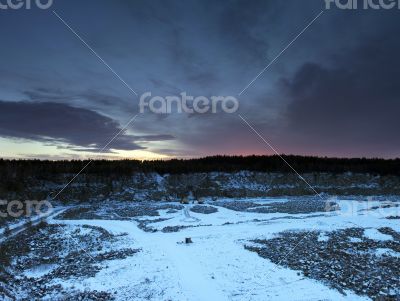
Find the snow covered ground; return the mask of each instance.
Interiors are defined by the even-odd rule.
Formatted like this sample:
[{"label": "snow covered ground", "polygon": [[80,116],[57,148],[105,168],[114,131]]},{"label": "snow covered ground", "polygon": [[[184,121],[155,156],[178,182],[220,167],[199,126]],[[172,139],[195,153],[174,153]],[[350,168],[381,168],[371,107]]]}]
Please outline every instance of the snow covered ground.
[{"label": "snow covered ground", "polygon": [[[301,272],[280,266],[245,249],[245,245],[249,245],[252,240],[273,238],[278,233],[289,230],[316,230],[325,232],[354,227],[366,229],[365,234],[371,240],[389,240],[394,238],[376,231],[382,227],[389,227],[400,233],[400,225],[398,220],[384,217],[399,214],[399,207],[372,209],[377,204],[358,200],[339,200],[340,211],[299,214],[277,213],[260,213],[230,210],[212,203],[206,205],[216,207],[219,211],[209,214],[195,213],[190,210],[194,205],[187,205],[181,210],[159,210],[159,216],[142,216],[138,219],[124,220],[113,219],[65,220],[51,219],[48,223],[79,226],[88,225],[101,227],[114,234],[128,234],[124,239],[126,248],[141,249],[141,251],[124,259],[111,261],[93,277],[62,280],[54,279],[54,283],[60,283],[63,287],[78,290],[93,290],[110,292],[116,300],[351,300],[369,300],[368,296],[360,296],[349,290],[340,292],[319,281],[304,276]],[[243,201],[264,205],[276,202],[285,202],[285,199],[248,199]],[[147,225],[155,232],[145,232],[137,226],[143,220],[161,220]],[[163,228],[181,226],[178,232],[162,232]],[[386,255],[399,256],[390,250],[380,250],[378,256]],[[192,238],[193,244],[183,244],[186,237]],[[321,235],[320,240],[324,241],[325,237]],[[44,273],[41,269],[39,276]]]}]

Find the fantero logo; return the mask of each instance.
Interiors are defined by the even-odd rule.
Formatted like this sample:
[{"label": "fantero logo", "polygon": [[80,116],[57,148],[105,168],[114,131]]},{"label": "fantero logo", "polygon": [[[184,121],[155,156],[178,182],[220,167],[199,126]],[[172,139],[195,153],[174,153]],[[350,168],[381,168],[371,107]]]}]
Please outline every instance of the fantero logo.
[{"label": "fantero logo", "polygon": [[326,9],[331,9],[332,5],[336,5],[336,8],[346,10],[351,9],[355,10],[356,9],[372,9],[377,10],[382,9],[386,9],[386,10],[395,8],[400,9],[400,0],[325,0]]},{"label": "fantero logo", "polygon": [[178,96],[168,96],[164,97],[158,96],[152,96],[152,92],[145,92],[140,98],[139,107],[140,113],[144,113],[147,107],[150,112],[157,114],[185,113],[190,114],[202,114],[223,112],[228,114],[235,113],[239,108],[239,100],[232,96],[213,96],[209,97],[203,96],[197,96],[197,97],[189,95],[185,92],[183,92]]},{"label": "fantero logo", "polygon": [[6,10],[9,9],[13,10],[24,9],[31,9],[35,7],[45,10],[45,9],[49,9],[53,4],[53,0],[0,0],[0,9]]},{"label": "fantero logo", "polygon": [[40,201],[32,200],[21,201],[17,200],[7,201],[9,200],[0,200],[0,218],[4,218],[11,217],[18,218],[24,215],[27,217],[29,217],[33,215],[46,216],[50,215],[53,209],[52,205],[49,201],[45,200]]}]

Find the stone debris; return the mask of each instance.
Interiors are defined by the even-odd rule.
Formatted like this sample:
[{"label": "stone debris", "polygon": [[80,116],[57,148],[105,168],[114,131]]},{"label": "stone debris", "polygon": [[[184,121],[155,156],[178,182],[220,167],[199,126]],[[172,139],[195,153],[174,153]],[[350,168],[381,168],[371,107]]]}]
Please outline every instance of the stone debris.
[{"label": "stone debris", "polygon": [[[304,276],[319,280],[340,291],[351,290],[360,295],[366,295],[375,300],[400,300],[400,288],[399,284],[400,274],[400,258],[386,254],[379,256],[375,255],[377,249],[389,249],[395,252],[400,252],[400,234],[390,228],[381,228],[377,230],[384,234],[392,235],[393,240],[385,241],[372,240],[364,236],[364,228],[350,228],[333,232],[323,233],[317,231],[309,232],[281,232],[278,237],[266,240],[254,240],[250,246],[245,246],[248,250],[253,251],[275,263],[294,270],[302,271]],[[322,234],[329,239],[321,241],[317,238]]]},{"label": "stone debris", "polygon": [[190,211],[197,213],[208,214],[210,214],[218,212],[218,209],[212,206],[205,206],[197,205],[190,208]]},{"label": "stone debris", "polygon": [[295,200],[291,200],[283,202],[273,202],[265,204],[259,204],[252,202],[242,201],[217,202],[214,204],[231,210],[238,211],[260,213],[276,213],[299,214],[306,214],[318,212],[330,212],[335,211],[340,209],[337,203],[331,201],[327,201],[311,199],[299,199]]},{"label": "stone debris", "polygon": [[[38,300],[46,297],[55,300],[114,300],[113,296],[107,292],[92,291],[74,292],[65,289],[60,285],[51,285],[54,279],[88,278],[93,277],[105,267],[103,263],[114,260],[123,259],[136,254],[141,249],[114,249],[114,244],[118,243],[119,236],[114,235],[102,228],[88,225],[78,226],[54,225],[43,223],[27,230],[1,244],[0,287],[0,292],[12,300]],[[44,265],[55,266],[43,274],[35,277],[27,277],[24,272]],[[75,244],[70,244],[68,240],[62,239],[67,231],[69,236],[73,237]],[[90,235],[86,232],[90,230]]]}]

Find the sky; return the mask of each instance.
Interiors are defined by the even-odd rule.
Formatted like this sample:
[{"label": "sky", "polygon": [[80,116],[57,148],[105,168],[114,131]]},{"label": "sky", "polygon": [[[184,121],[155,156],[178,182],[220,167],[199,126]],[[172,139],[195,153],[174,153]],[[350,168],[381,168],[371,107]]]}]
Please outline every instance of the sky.
[{"label": "sky", "polygon": [[[151,1],[107,0],[55,0],[50,9],[0,9],[0,156],[4,158],[70,159],[97,158],[116,159],[120,158],[141,159],[187,158],[221,154],[230,155],[273,154],[272,146],[278,153],[343,157],[400,157],[400,84],[400,9],[382,10],[344,10],[334,7],[326,9],[324,0],[224,0]],[[234,96],[240,104],[237,112],[187,113],[156,114],[149,111],[139,112],[140,95],[147,92],[162,97],[179,95],[183,92],[195,96]]]}]

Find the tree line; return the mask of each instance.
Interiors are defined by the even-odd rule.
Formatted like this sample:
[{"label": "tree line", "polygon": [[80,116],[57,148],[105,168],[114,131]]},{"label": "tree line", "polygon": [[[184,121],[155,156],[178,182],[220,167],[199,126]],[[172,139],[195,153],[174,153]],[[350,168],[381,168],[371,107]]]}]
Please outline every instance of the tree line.
[{"label": "tree line", "polygon": [[[294,171],[281,159],[286,160],[297,172],[302,173],[318,172],[339,173],[347,172],[383,175],[400,175],[400,159],[356,158],[351,159],[286,155],[280,156],[274,155],[272,156],[214,156],[195,159],[180,159],[144,161],[136,160],[119,160],[115,161],[101,160],[94,160],[82,171],[82,175],[93,175],[113,177],[128,176],[138,172],[146,173],[155,172],[161,174],[177,174],[211,172],[238,172],[244,170],[260,172],[278,172],[289,173]],[[33,178],[40,180],[53,180],[55,176],[78,173],[90,161],[86,160],[53,161],[39,160],[8,160],[0,159],[0,180],[22,179]]]}]

